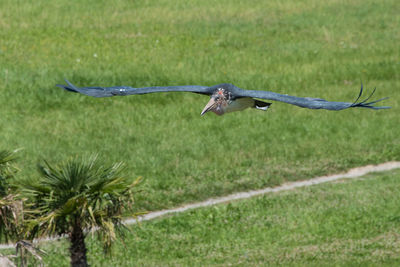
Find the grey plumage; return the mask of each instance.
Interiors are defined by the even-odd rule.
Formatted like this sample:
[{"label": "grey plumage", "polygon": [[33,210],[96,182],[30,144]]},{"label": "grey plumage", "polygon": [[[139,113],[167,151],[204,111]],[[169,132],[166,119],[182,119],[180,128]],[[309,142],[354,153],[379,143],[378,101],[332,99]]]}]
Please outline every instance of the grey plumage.
[{"label": "grey plumage", "polygon": [[383,98],[373,101],[367,102],[374,95],[375,89],[367,99],[359,101],[363,93],[363,86],[361,83],[361,88],[357,99],[353,102],[340,102],[328,101],[323,99],[306,97],[297,97],[268,91],[250,90],[244,90],[231,84],[221,84],[209,87],[207,86],[199,86],[195,85],[179,86],[153,87],[135,88],[127,86],[101,87],[77,87],[66,80],[67,85],[56,85],[71,92],[76,92],[90,96],[97,97],[107,97],[116,96],[137,95],[150,93],[167,92],[189,92],[208,95],[216,102],[221,96],[223,101],[219,100],[224,106],[220,108],[220,112],[215,112],[216,105],[208,104],[209,108],[205,112],[203,109],[203,114],[209,110],[214,111],[216,114],[221,115],[227,112],[225,108],[234,103],[237,99],[244,98],[250,98],[255,100],[239,109],[232,111],[241,110],[248,107],[254,107],[266,110],[270,104],[253,98],[270,100],[282,102],[305,108],[312,109],[343,110],[343,109],[359,107],[374,109],[385,109],[391,107],[383,106],[375,106],[373,105],[387,98]]}]

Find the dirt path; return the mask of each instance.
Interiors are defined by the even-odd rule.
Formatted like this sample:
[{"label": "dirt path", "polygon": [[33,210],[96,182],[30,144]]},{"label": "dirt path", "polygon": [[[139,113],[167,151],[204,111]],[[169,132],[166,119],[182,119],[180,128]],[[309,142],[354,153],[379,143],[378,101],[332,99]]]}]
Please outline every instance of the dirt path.
[{"label": "dirt path", "polygon": [[[395,161],[393,162],[388,162],[377,165],[368,165],[351,169],[346,173],[318,177],[307,180],[287,183],[277,187],[268,187],[263,189],[241,192],[222,197],[209,199],[204,201],[185,205],[177,208],[163,210],[159,211],[151,212],[136,219],[131,218],[124,221],[124,223],[128,225],[137,223],[137,221],[146,221],[170,214],[183,212],[192,209],[200,208],[241,199],[245,199],[269,193],[282,191],[329,182],[330,182],[342,179],[348,179],[360,177],[369,173],[387,171],[400,168],[400,161]],[[14,245],[6,244],[0,244],[0,249],[14,248]],[[45,239],[41,239],[38,241],[49,241],[59,239],[57,238],[49,238]]]},{"label": "dirt path", "polygon": [[387,171],[400,168],[400,162],[397,161],[393,162],[388,162],[377,165],[368,165],[351,169],[346,173],[318,177],[307,180],[287,183],[277,187],[269,187],[262,189],[236,193],[227,196],[209,199],[204,201],[185,205],[177,208],[151,212],[137,219],[129,219],[125,220],[126,225],[133,224],[139,221],[144,221],[149,220],[172,213],[178,213],[197,208],[210,206],[235,200],[244,199],[273,192],[277,192],[282,191],[329,182],[342,179],[348,179],[360,177],[369,173]]}]

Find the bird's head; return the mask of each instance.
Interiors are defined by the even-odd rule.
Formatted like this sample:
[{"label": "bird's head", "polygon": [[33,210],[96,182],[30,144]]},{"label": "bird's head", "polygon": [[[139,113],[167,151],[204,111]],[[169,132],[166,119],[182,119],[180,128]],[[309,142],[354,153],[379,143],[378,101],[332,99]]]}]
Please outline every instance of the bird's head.
[{"label": "bird's head", "polygon": [[210,100],[209,101],[206,105],[201,113],[201,115],[203,115],[208,112],[211,111],[218,115],[223,115],[225,112],[225,110],[230,103],[231,101],[231,93],[227,90],[223,88],[217,88],[211,96]]}]

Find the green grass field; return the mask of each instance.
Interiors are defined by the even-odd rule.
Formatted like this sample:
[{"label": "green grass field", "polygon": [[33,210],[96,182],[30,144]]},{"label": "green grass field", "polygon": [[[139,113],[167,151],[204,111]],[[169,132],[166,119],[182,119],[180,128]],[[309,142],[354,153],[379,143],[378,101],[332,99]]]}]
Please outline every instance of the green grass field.
[{"label": "green grass field", "polygon": [[[237,191],[253,189],[340,171],[356,166],[400,159],[399,74],[399,21],[397,1],[354,1],[350,3],[339,1],[322,2],[311,0],[296,2],[266,1],[117,1],[111,5],[104,1],[0,1],[0,108],[1,149],[23,148],[21,166],[23,176],[34,176],[36,162],[42,158],[55,162],[75,155],[98,153],[108,161],[125,161],[132,179],[142,175],[145,180],[138,203],[140,209],[155,210]],[[351,109],[339,112],[307,110],[281,103],[274,103],[268,112],[250,110],[218,117],[211,113],[201,117],[200,112],[209,98],[188,93],[174,93],[97,99],[67,92],[55,87],[55,83],[63,83],[65,77],[79,86],[100,85],[127,85],[134,86],[199,84],[210,85],[227,82],[249,89],[265,89],[294,95],[317,97],[340,101],[353,101],[358,94],[361,80],[370,93],[377,86],[376,98],[390,96],[384,104],[392,106],[391,110],[376,111]]]},{"label": "green grass field", "polygon": [[[100,243],[89,241],[89,262],[94,266],[263,266],[267,265],[304,266],[398,266],[400,262],[400,203],[399,199],[400,189],[400,170],[381,174],[373,174],[351,181],[347,180],[272,194],[254,198],[196,210],[143,223],[139,226],[131,226],[132,234],[129,234],[125,244],[117,243],[112,258],[104,257]],[[51,266],[68,266],[68,253],[66,241],[62,240],[41,246],[50,254],[45,260]]]},{"label": "green grass field", "polygon": [[[352,167],[400,159],[400,118],[399,114],[400,82],[400,22],[398,1],[323,1],[309,0],[295,1],[145,1],[114,1],[84,0],[80,1],[2,0],[0,4],[0,149],[23,149],[20,156],[21,177],[34,176],[37,161],[43,158],[53,163],[75,155],[98,154],[109,162],[124,161],[131,177],[144,176],[137,204],[139,210],[158,210],[208,198],[342,171]],[[129,241],[130,254],[120,247],[116,252],[122,265],[131,262],[146,265],[226,264],[289,263],[316,263],[385,262],[389,264],[398,259],[398,206],[396,188],[396,173],[380,179],[370,179],[349,184],[330,185],[260,198],[246,202],[191,212],[177,217],[144,224]],[[376,99],[389,96],[384,105],[392,106],[391,110],[375,111],[355,108],[338,112],[309,110],[275,102],[267,112],[248,110],[218,117],[211,113],[201,117],[200,113],[209,98],[189,93],[175,93],[96,99],[66,92],[54,86],[65,78],[79,86],[100,86],[126,85],[135,87],[195,84],[210,85],[227,82],[246,89],[261,89],[294,95],[315,97],[348,102],[355,100],[362,81],[368,92],[377,87]],[[90,261],[101,254],[94,243],[91,248]]]}]

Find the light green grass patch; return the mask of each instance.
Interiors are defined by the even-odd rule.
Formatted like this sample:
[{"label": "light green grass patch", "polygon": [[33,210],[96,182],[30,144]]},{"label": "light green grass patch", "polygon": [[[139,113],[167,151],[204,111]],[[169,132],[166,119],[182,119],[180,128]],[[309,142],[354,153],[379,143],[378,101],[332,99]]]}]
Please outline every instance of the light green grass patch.
[{"label": "light green grass patch", "polygon": [[[400,192],[400,170],[380,174],[372,174],[358,179],[338,181],[332,183],[276,193],[254,198],[211,207],[198,209],[132,226],[132,233],[128,235],[124,245],[120,243],[116,244],[112,259],[104,257],[101,250],[101,245],[89,240],[89,262],[95,266],[252,266],[276,265],[295,266],[310,265],[315,266],[328,265],[341,266],[356,265],[387,266],[400,264],[400,205],[398,196]],[[52,266],[67,264],[66,244],[62,241],[43,245],[52,255],[45,259]]]}]

